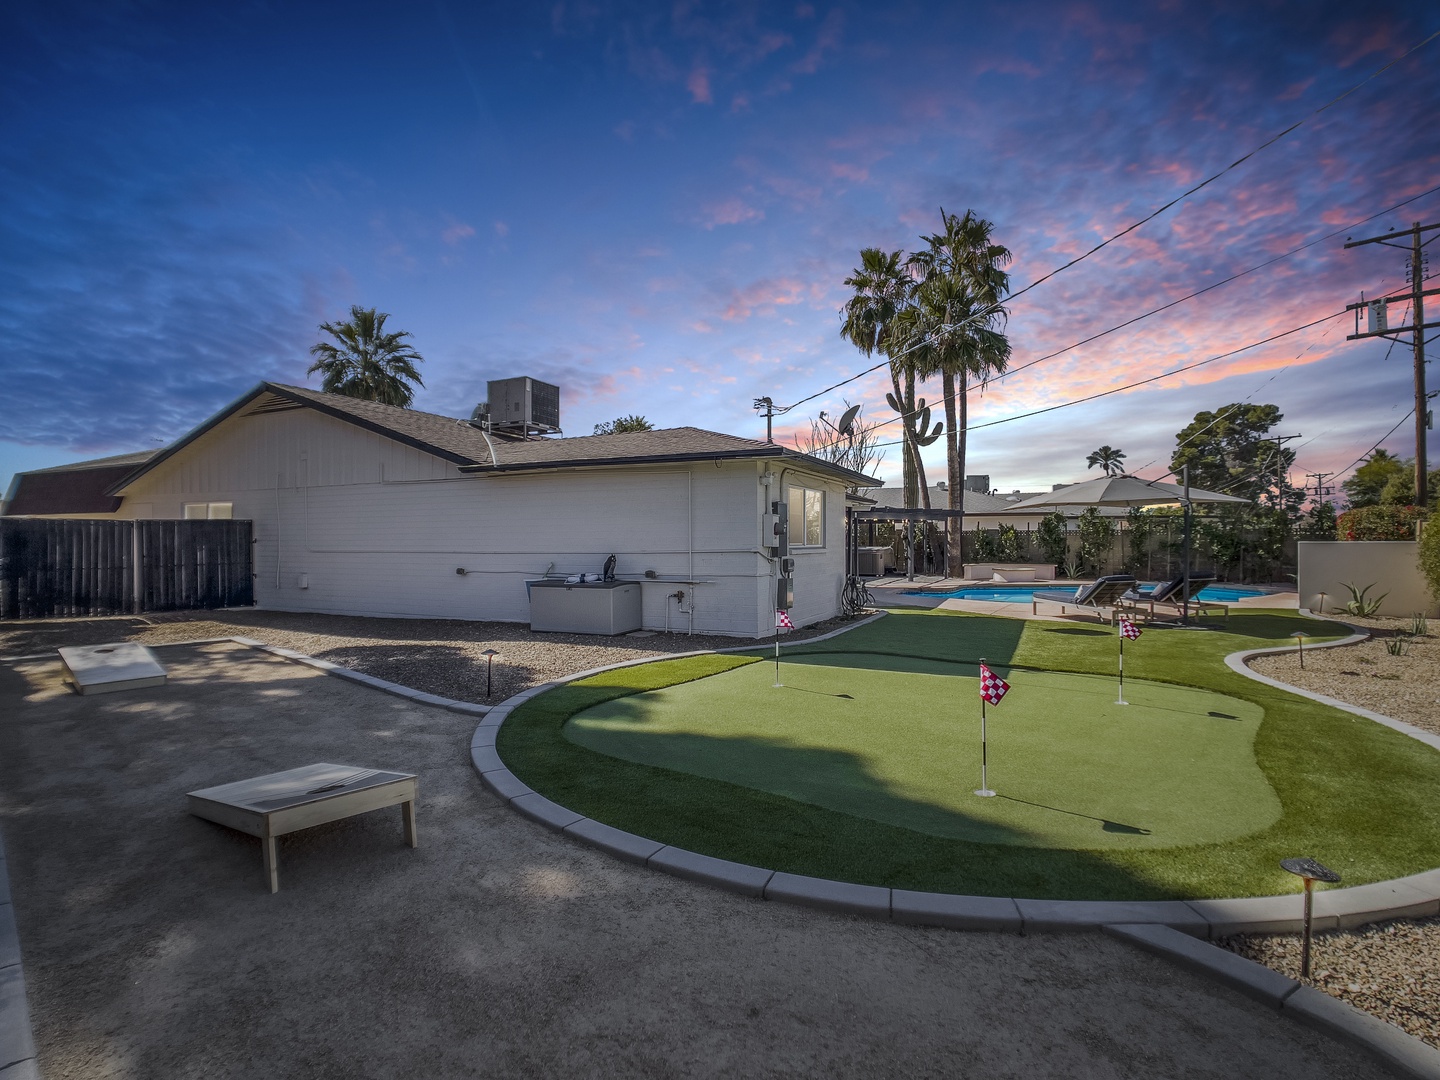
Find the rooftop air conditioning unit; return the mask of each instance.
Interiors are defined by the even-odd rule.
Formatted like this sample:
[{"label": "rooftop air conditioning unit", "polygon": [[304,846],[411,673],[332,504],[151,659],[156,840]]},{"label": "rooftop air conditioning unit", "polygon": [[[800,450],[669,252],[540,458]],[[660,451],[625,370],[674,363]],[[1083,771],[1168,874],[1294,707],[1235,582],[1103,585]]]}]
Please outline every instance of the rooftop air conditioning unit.
[{"label": "rooftop air conditioning unit", "polygon": [[492,431],[523,435],[560,433],[559,399],[560,387],[527,377],[488,381],[488,403],[489,425]]}]

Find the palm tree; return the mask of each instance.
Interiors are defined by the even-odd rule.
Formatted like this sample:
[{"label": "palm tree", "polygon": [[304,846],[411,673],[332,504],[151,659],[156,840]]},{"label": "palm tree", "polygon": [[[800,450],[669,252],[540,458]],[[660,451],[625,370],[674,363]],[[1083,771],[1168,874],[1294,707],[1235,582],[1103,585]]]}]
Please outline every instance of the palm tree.
[{"label": "palm tree", "polygon": [[414,386],[424,386],[415,364],[424,360],[404,339],[412,336],[406,332],[384,333],[387,314],[352,305],[350,322],[321,324],[319,329],[331,335],[338,344],[323,342],[311,346],[310,353],[317,358],[307,371],[307,375],[321,372],[323,391],[405,408],[411,407]]},{"label": "palm tree", "polygon": [[867,357],[878,351],[890,358],[890,373],[893,389],[892,404],[901,415],[904,430],[903,479],[905,507],[914,507],[918,502],[929,509],[929,495],[919,451],[915,402],[916,369],[909,353],[894,347],[894,331],[897,318],[910,304],[915,282],[901,264],[901,251],[886,252],[876,247],[861,250],[861,264],[844,283],[854,293],[841,309],[841,336],[856,346]]},{"label": "palm tree", "polygon": [[1090,454],[1087,458],[1087,468],[1101,467],[1106,476],[1123,475],[1123,466],[1122,462],[1126,455],[1123,451],[1105,445]]},{"label": "palm tree", "polygon": [[1011,260],[1010,250],[993,242],[993,224],[968,210],[961,217],[942,212],[943,232],[922,238],[927,247],[911,256],[908,264],[919,277],[914,316],[903,320],[909,340],[928,339],[918,363],[921,377],[941,376],[947,430],[948,499],[951,509],[960,512],[948,522],[947,551],[959,555],[963,524],[963,495],[968,419],[968,390],[972,383],[982,386],[1007,366],[1012,350],[1003,330],[1008,311],[1000,303],[1009,289],[1009,274],[1000,268]]}]

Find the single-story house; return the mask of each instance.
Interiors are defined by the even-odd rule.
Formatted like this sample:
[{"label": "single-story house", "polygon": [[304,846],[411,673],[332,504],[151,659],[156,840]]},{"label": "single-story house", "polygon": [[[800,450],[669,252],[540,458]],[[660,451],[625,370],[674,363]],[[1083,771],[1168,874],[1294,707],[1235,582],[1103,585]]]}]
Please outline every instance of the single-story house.
[{"label": "single-story house", "polygon": [[878,481],[786,447],[690,427],[575,438],[514,437],[463,420],[275,383],[263,383],[171,445],[129,468],[102,493],[119,504],[84,516],[130,518],[230,517],[253,520],[257,607],[354,615],[529,621],[527,580],[599,571],[614,553],[617,577],[641,582],[643,627],[753,638],[773,633],[779,565],[763,535],[770,503],[783,499],[790,508],[794,595],[790,616],[798,627],[838,615],[845,574],[846,490]]},{"label": "single-story house", "polygon": [[4,516],[27,517],[94,517],[113,516],[123,503],[123,498],[108,493],[109,489],[161,452],[153,450],[108,457],[15,474],[0,508]]},{"label": "single-story house", "polygon": [[[1042,493],[1017,491],[1004,495],[965,488],[963,492],[964,530],[981,529],[994,530],[1004,526],[1013,526],[1021,532],[1034,531],[1051,510],[1015,513],[1012,509],[1016,504]],[[903,489],[899,487],[881,487],[864,490],[862,494],[876,502],[875,509],[897,509],[903,506]],[[949,509],[949,491],[946,483],[942,482],[929,487],[930,506],[937,510]],[[1078,527],[1078,516],[1087,508],[1083,506],[1055,507],[1066,515],[1068,530],[1073,531]],[[1101,516],[1123,519],[1128,512],[1122,507],[1098,507]],[[1069,485],[1055,485],[1056,489]]]}]

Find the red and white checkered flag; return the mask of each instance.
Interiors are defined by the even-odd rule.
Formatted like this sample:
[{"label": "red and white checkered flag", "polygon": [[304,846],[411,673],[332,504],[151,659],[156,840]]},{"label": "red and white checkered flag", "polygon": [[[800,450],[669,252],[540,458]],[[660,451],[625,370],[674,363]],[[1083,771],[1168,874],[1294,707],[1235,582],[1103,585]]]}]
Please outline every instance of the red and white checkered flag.
[{"label": "red and white checkered flag", "polygon": [[980,666],[980,696],[991,705],[998,705],[1010,688],[1009,684],[991,671],[983,662]]},{"label": "red and white checkered flag", "polygon": [[1124,638],[1132,640],[1138,639],[1141,635],[1141,630],[1132,620],[1122,615],[1119,620],[1119,632]]},{"label": "red and white checkered flag", "polygon": [[788,612],[782,609],[777,609],[776,614],[776,628],[790,630],[794,629],[793,624],[788,615]]}]

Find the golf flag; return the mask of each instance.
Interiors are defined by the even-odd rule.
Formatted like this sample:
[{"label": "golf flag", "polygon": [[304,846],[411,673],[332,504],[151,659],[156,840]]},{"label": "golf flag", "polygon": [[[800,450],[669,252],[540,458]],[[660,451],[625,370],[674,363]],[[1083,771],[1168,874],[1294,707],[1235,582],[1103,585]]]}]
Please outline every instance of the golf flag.
[{"label": "golf flag", "polygon": [[997,706],[1010,688],[1009,684],[995,674],[982,662],[979,669],[980,673],[980,697],[990,704]]},{"label": "golf flag", "polygon": [[1138,639],[1141,635],[1141,629],[1128,617],[1121,615],[1119,621],[1120,634],[1124,638],[1132,640]]},{"label": "golf flag", "polygon": [[776,628],[790,630],[794,629],[793,624],[788,615],[788,612],[782,609],[777,609],[776,614]]}]

